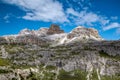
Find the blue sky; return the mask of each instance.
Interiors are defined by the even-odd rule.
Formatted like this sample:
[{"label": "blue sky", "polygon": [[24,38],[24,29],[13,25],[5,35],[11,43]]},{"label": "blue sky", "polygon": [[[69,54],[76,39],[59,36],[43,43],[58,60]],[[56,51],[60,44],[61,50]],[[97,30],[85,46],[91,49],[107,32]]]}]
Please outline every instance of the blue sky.
[{"label": "blue sky", "polygon": [[19,33],[19,31],[25,28],[31,29],[38,29],[41,27],[49,27],[52,23],[60,25],[61,28],[65,30],[65,32],[70,32],[71,30],[79,25],[90,28],[94,28],[98,30],[100,35],[105,39],[110,40],[116,40],[120,39],[120,0],[0,0],[0,36],[4,35],[15,34]]}]

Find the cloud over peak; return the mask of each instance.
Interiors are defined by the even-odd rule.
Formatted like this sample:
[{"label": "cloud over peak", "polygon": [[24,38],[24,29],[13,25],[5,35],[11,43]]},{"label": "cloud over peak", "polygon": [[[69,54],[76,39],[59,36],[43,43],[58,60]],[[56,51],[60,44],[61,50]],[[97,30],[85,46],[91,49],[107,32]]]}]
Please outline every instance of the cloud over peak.
[{"label": "cloud over peak", "polygon": [[93,26],[94,23],[98,22],[100,24],[105,25],[110,21],[105,17],[92,12],[85,10],[79,12],[74,10],[75,9],[69,8],[67,10],[67,14],[71,16],[68,18],[70,18],[74,21],[72,22],[78,25],[84,25]]},{"label": "cloud over peak", "polygon": [[102,29],[104,30],[109,30],[115,28],[120,28],[120,24],[116,22],[112,23],[107,26]]},{"label": "cloud over peak", "polygon": [[21,9],[27,13],[23,16],[21,18],[26,20],[39,21],[48,22],[63,23],[67,22],[68,24],[79,25],[92,27],[97,26],[104,31],[115,28],[118,28],[120,26],[118,22],[113,22],[119,18],[117,16],[109,18],[105,16],[101,15],[98,13],[88,10],[89,7],[86,7],[86,5],[90,6],[91,4],[90,0],[64,0],[66,1],[60,0],[1,0],[4,2],[9,4],[18,6]]},{"label": "cloud over peak", "polygon": [[67,18],[64,12],[64,10],[62,4],[57,1],[49,0],[4,0],[4,2],[15,5],[22,9],[22,10],[26,11],[26,15],[22,17],[23,19],[30,20],[35,20],[42,21],[51,22],[49,21],[54,22],[58,22],[62,23],[64,22],[68,22]]}]

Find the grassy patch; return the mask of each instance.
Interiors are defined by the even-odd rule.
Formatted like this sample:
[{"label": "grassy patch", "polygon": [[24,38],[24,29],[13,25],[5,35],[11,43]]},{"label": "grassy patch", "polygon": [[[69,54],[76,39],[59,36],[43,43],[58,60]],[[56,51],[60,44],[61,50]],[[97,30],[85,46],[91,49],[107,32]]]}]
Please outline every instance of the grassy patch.
[{"label": "grassy patch", "polygon": [[76,51],[72,52],[71,51],[70,55],[79,55],[80,52],[74,52]]},{"label": "grassy patch", "polygon": [[21,53],[19,52],[24,52],[23,48],[22,47],[17,45],[16,46],[12,46],[9,45],[5,46],[6,51],[10,54]]},{"label": "grassy patch", "polygon": [[26,65],[16,65],[14,64],[10,66],[12,67],[10,68],[15,69],[25,69],[34,68],[36,66]]},{"label": "grassy patch", "polygon": [[120,76],[113,75],[115,76],[103,76],[102,75],[101,80],[120,80]]},{"label": "grassy patch", "polygon": [[92,73],[91,79],[94,80],[98,80],[97,70],[96,72],[95,68]]},{"label": "grassy patch", "polygon": [[101,57],[110,58],[117,60],[120,60],[120,56],[112,56],[107,53],[103,50],[102,50],[100,51],[99,52],[99,53]]},{"label": "grassy patch", "polygon": [[18,52],[17,51],[12,49],[10,49],[6,51],[10,54],[14,54]]},{"label": "grassy patch", "polygon": [[86,73],[80,70],[76,70],[68,72],[67,72],[63,70],[61,70],[59,76],[58,75],[58,80],[86,80]]},{"label": "grassy patch", "polygon": [[11,62],[7,59],[0,58],[0,66],[8,66],[10,63]]},{"label": "grassy patch", "polygon": [[56,66],[49,65],[45,67],[47,68],[45,69],[50,70],[55,70],[56,68]]},{"label": "grassy patch", "polygon": [[55,75],[57,75],[53,72],[44,72],[44,77],[40,80],[55,80]]},{"label": "grassy patch", "polygon": [[73,79],[71,75],[70,74],[72,73],[68,72],[67,72],[63,70],[61,70],[59,76],[58,75],[59,80],[72,80]]}]

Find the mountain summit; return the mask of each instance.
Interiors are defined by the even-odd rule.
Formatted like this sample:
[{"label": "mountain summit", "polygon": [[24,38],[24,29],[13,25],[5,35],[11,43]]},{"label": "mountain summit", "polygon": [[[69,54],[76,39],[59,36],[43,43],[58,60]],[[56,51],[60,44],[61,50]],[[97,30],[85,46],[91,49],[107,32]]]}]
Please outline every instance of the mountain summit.
[{"label": "mountain summit", "polygon": [[60,29],[60,27],[58,25],[54,24],[53,24],[49,27],[51,28],[41,28],[38,30],[30,30],[26,28],[26,29],[21,30],[19,34],[15,35],[4,36],[2,37],[6,39],[6,41],[21,42],[20,40],[27,42],[33,43],[33,40],[35,44],[36,42],[34,41],[38,41],[38,43],[40,39],[40,42],[42,38],[42,41],[45,41],[53,45],[55,44],[59,45],[60,44],[64,44],[73,42],[78,41],[82,41],[86,42],[91,41],[98,41],[103,40],[98,33],[98,31],[96,29],[92,28],[87,28],[80,26],[79,26],[74,29],[69,33],[65,33],[64,30]]},{"label": "mountain summit", "polygon": [[48,30],[47,34],[49,35],[56,34],[64,33],[64,30],[61,30],[59,26],[54,24],[52,24]]},{"label": "mountain summit", "polygon": [[75,37],[78,38],[84,39],[88,39],[101,40],[102,39],[98,33],[98,31],[96,29],[92,28],[87,28],[80,26],[77,27],[70,32],[67,37],[69,38],[67,39],[71,39]]}]

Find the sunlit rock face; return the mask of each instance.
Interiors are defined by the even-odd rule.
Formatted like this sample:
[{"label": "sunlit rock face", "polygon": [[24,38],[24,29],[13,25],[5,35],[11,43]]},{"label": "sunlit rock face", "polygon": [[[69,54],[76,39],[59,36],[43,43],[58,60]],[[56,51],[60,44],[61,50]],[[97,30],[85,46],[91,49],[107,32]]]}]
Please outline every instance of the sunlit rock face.
[{"label": "sunlit rock face", "polygon": [[19,34],[21,35],[32,34],[32,31],[26,28],[26,29],[21,30]]},{"label": "sunlit rock face", "polygon": [[98,33],[98,31],[96,29],[92,28],[87,28],[80,26],[77,27],[70,32],[67,37],[69,39],[71,39],[75,37],[78,37],[82,39],[84,38],[88,39],[101,40],[102,40],[102,39]]}]

